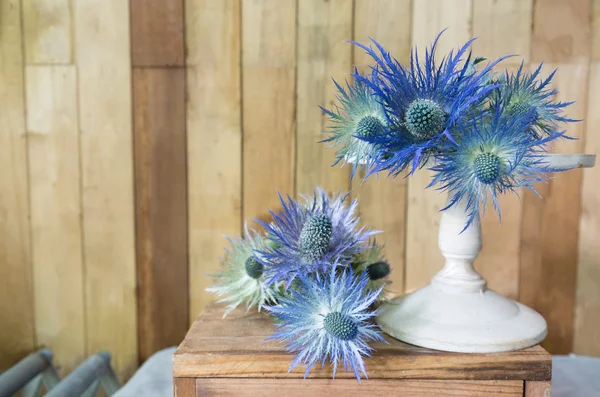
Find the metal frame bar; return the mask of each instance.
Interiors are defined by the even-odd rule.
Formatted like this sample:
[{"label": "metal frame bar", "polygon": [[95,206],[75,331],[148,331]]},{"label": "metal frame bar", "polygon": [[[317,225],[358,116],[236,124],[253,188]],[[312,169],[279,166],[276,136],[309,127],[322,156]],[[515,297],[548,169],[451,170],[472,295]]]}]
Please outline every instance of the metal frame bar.
[{"label": "metal frame bar", "polygon": [[101,351],[87,359],[66,377],[55,387],[46,394],[46,397],[89,397],[94,396],[100,387],[104,389],[107,395],[111,396],[121,387],[110,365],[111,358],[109,352]]},{"label": "metal frame bar", "polygon": [[52,363],[53,357],[52,352],[47,349],[42,349],[29,355],[0,375],[0,397],[10,397],[17,393],[19,390],[23,389],[22,397],[38,397],[44,385],[49,392],[58,384],[59,380],[58,374]]}]

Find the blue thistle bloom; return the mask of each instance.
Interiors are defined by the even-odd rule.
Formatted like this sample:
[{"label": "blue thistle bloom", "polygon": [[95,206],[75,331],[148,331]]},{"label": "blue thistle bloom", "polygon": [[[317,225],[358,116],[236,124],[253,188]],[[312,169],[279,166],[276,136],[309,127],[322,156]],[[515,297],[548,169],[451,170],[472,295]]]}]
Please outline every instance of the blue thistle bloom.
[{"label": "blue thistle bloom", "polygon": [[508,114],[527,113],[531,116],[532,131],[537,137],[551,135],[561,124],[577,121],[565,116],[563,110],[574,102],[555,102],[554,97],[559,92],[549,86],[557,70],[556,68],[546,79],[540,79],[541,70],[543,65],[541,64],[531,73],[525,71],[523,61],[515,74],[507,72],[498,79],[499,86],[496,93],[503,100],[499,101]]},{"label": "blue thistle bloom", "polygon": [[336,160],[333,164],[333,167],[339,163],[345,164],[350,161],[353,165],[352,174],[353,176],[359,164],[365,164],[373,162],[378,152],[373,145],[358,138],[365,138],[383,135],[387,127],[387,119],[382,106],[365,83],[357,79],[352,86],[346,82],[347,90],[333,80],[338,91],[337,98],[339,103],[333,111],[320,107],[328,117],[331,124],[329,130],[330,136],[321,142],[332,142],[331,147],[337,147],[336,154]]},{"label": "blue thistle bloom", "polygon": [[298,290],[292,290],[290,296],[281,298],[278,305],[264,308],[279,319],[275,335],[270,338],[288,342],[285,349],[296,354],[289,371],[293,370],[298,364],[306,365],[305,378],[313,366],[320,361],[324,368],[326,360],[333,364],[333,377],[335,378],[338,366],[343,365],[345,372],[352,371],[360,383],[361,375],[367,378],[363,356],[369,356],[373,348],[368,345],[368,341],[385,342],[378,329],[370,320],[376,315],[376,311],[369,309],[381,291],[364,292],[368,281],[366,274],[356,278],[350,271],[345,271],[338,275],[334,272],[309,278],[303,275],[299,277],[301,284]]},{"label": "blue thistle bloom", "polygon": [[280,195],[282,209],[278,214],[270,210],[273,220],[269,225],[262,223],[272,243],[270,247],[260,253],[261,262],[266,266],[265,271],[269,277],[268,283],[277,282],[286,282],[287,288],[299,274],[308,274],[327,271],[339,266],[347,266],[354,255],[364,248],[364,243],[376,232],[363,228],[357,228],[358,218],[356,214],[357,203],[355,199],[347,208],[344,203],[349,194],[339,194],[330,198],[321,188],[317,188],[312,197],[304,197],[304,203],[297,202],[288,196],[287,201]]},{"label": "blue thistle bloom", "polygon": [[459,123],[465,123],[472,119],[481,117],[481,111],[489,98],[489,94],[497,85],[489,83],[489,72],[501,59],[488,64],[479,71],[474,67],[477,62],[471,60],[470,53],[464,58],[473,40],[469,41],[456,52],[452,51],[437,64],[435,57],[436,46],[440,37],[440,33],[430,48],[426,50],[424,62],[421,64],[416,50],[411,52],[410,69],[405,68],[378,43],[373,40],[377,50],[358,43],[377,63],[368,79],[358,75],[354,76],[369,86],[384,106],[389,127],[384,134],[359,138],[376,145],[384,155],[370,164],[370,174],[384,170],[395,176],[409,166],[413,172],[425,163],[431,155],[437,153],[438,147],[448,142],[454,142],[455,126]]},{"label": "blue thistle bloom", "polygon": [[532,112],[510,114],[500,100],[494,107],[494,113],[474,121],[461,129],[467,133],[460,136],[459,145],[442,150],[436,158],[436,163],[431,169],[435,174],[430,186],[440,183],[439,189],[449,191],[451,198],[444,210],[464,200],[469,219],[463,231],[486,210],[487,197],[490,196],[495,210],[501,216],[498,200],[498,195],[510,192],[516,193],[517,188],[524,187],[534,191],[533,184],[548,179],[549,173],[562,170],[552,168],[544,161],[543,154],[548,143],[565,135],[550,130],[546,137],[538,138],[530,134]]}]

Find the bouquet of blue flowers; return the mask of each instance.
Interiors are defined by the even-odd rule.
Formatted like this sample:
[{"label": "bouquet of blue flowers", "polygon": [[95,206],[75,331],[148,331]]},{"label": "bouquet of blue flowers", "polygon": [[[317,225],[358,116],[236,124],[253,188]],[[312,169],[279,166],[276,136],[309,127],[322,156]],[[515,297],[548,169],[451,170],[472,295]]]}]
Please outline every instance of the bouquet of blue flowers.
[{"label": "bouquet of blue flowers", "polygon": [[[393,177],[403,174],[410,175],[425,166],[434,172],[431,185],[450,192],[450,198],[446,209],[460,202],[464,204],[468,217],[465,229],[485,211],[488,195],[499,215],[498,195],[524,187],[533,190],[533,184],[548,178],[556,170],[545,163],[543,156],[552,140],[568,138],[559,128],[560,124],[573,122],[562,113],[569,103],[553,101],[556,91],[549,87],[554,72],[544,79],[540,78],[541,66],[530,72],[522,66],[514,73],[492,71],[502,59],[490,62],[482,58],[472,58],[469,49],[472,40],[439,61],[434,57],[439,35],[421,60],[416,50],[412,52],[409,65],[402,65],[375,41],[373,47],[355,43],[373,58],[374,65],[367,74],[353,73],[354,82],[343,87],[337,83],[339,104],[332,110],[323,109],[331,121],[328,141],[336,148],[336,164],[351,163],[353,177],[358,166],[366,167],[366,177],[385,170]],[[243,237],[230,240],[231,247],[223,258],[224,270],[214,274],[215,284],[208,289],[228,304],[225,315],[240,304],[266,310],[277,325],[273,338],[287,342],[286,348],[295,354],[290,371],[298,365],[306,366],[305,377],[316,363],[332,363],[334,377],[339,366],[354,373],[358,380],[367,376],[363,358],[373,352],[369,342],[384,340],[373,321],[391,269],[374,237],[375,231],[358,226],[357,201],[348,202],[348,194],[328,195],[318,187],[313,195],[296,200],[280,196],[281,210],[270,212],[272,219],[267,223],[261,222],[265,233],[246,229]]]}]

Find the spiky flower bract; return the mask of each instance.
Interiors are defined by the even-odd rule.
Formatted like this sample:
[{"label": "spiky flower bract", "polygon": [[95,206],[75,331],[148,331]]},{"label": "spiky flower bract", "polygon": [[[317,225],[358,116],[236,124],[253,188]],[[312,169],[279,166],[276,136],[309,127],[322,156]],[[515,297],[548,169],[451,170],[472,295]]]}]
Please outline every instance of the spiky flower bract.
[{"label": "spiky flower bract", "polygon": [[555,102],[554,98],[558,92],[549,86],[557,70],[555,69],[546,79],[540,79],[542,63],[531,73],[526,71],[522,62],[516,73],[510,74],[508,71],[498,79],[499,86],[494,92],[502,100],[496,102],[505,107],[506,112],[510,115],[521,113],[529,114],[531,118],[532,132],[538,137],[551,135],[553,131],[557,130],[562,124],[576,121],[565,116],[564,109],[574,102]]},{"label": "spiky flower bract", "polygon": [[384,112],[383,107],[372,93],[370,88],[360,80],[356,79],[353,85],[346,83],[346,90],[335,81],[333,81],[338,91],[337,98],[339,103],[333,111],[321,108],[327,115],[331,124],[329,130],[330,136],[321,142],[330,142],[332,147],[336,147],[336,159],[333,166],[339,163],[345,164],[350,161],[353,165],[352,174],[353,176],[358,165],[372,162],[377,153],[373,145],[358,138],[363,137],[372,137],[383,134],[387,126],[387,119]]},{"label": "spiky flower bract", "polygon": [[493,67],[499,60],[488,64],[477,72],[468,50],[473,39],[456,51],[452,51],[438,63],[435,54],[440,33],[430,48],[426,50],[423,63],[421,63],[416,49],[411,52],[410,67],[406,69],[378,43],[373,41],[377,49],[356,43],[377,63],[368,79],[356,74],[356,78],[366,83],[384,106],[385,112],[388,119],[388,128],[385,133],[371,137],[360,138],[374,145],[386,155],[371,163],[370,174],[384,170],[395,176],[408,167],[412,173],[425,163],[431,155],[437,153],[439,146],[447,142],[454,142],[455,126],[459,123],[463,124],[474,118],[481,117],[481,111],[495,85],[489,84],[488,75]]},{"label": "spiky flower bract", "polygon": [[321,188],[317,188],[311,197],[305,197],[303,203],[292,199],[288,196],[287,200],[280,195],[282,210],[277,213],[270,210],[273,220],[270,224],[263,224],[272,243],[270,247],[261,252],[261,262],[266,265],[265,270],[268,276],[268,283],[284,281],[288,288],[299,274],[310,274],[329,271],[338,266],[348,266],[350,259],[361,250],[365,248],[364,244],[375,232],[363,227],[357,228],[358,219],[356,215],[357,201],[355,200],[346,207],[345,202],[349,194],[340,194],[330,197]]},{"label": "spiky flower bract", "polygon": [[228,303],[224,316],[241,304],[245,302],[248,311],[251,307],[258,307],[259,311],[264,304],[276,302],[281,283],[266,284],[266,276],[264,272],[264,266],[257,258],[257,252],[265,250],[267,241],[261,234],[244,226],[244,238],[228,238],[231,247],[225,250],[227,255],[220,261],[225,265],[223,269],[209,276],[214,277],[214,285],[206,290],[223,298],[218,301]]},{"label": "spiky flower bract", "polygon": [[353,258],[352,262],[352,266],[356,275],[366,274],[368,282],[367,281],[366,287],[368,291],[382,290],[379,298],[383,299],[384,297],[382,287],[386,286],[389,282],[387,279],[391,271],[391,266],[386,260],[383,255],[383,246],[377,244],[375,240],[372,241],[367,249],[362,251]]},{"label": "spiky flower bract", "polygon": [[303,275],[299,277],[301,284],[299,291],[292,291],[291,296],[280,299],[279,304],[265,308],[280,320],[273,338],[287,342],[286,349],[296,355],[290,367],[290,372],[299,364],[306,365],[305,378],[313,366],[319,362],[324,366],[329,360],[333,367],[333,377],[335,377],[338,367],[342,365],[345,372],[352,371],[360,382],[361,376],[367,377],[363,356],[369,356],[373,348],[368,345],[368,341],[384,341],[375,325],[370,322],[377,312],[369,309],[381,291],[365,292],[367,280],[366,273],[357,278],[349,270],[337,275],[333,272],[309,278]]},{"label": "spiky flower bract", "polygon": [[533,184],[548,179],[549,173],[561,170],[551,168],[544,160],[543,154],[548,143],[564,135],[553,131],[543,138],[537,138],[528,132],[531,125],[531,113],[510,114],[500,105],[495,108],[494,113],[485,118],[472,122],[470,126],[465,126],[470,132],[462,136],[458,146],[442,151],[432,169],[435,174],[430,186],[440,183],[440,190],[447,190],[450,194],[450,200],[444,210],[463,200],[469,218],[464,230],[485,211],[488,197],[491,197],[493,207],[500,217],[500,208],[498,202],[498,196],[510,191],[516,193],[516,189],[523,187],[534,191]]}]

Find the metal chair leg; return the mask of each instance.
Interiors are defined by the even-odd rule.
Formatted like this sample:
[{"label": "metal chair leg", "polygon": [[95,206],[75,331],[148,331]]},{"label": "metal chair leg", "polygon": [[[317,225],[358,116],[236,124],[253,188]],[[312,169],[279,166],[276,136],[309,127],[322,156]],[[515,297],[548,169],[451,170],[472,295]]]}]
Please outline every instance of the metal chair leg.
[{"label": "metal chair leg", "polygon": [[49,391],[58,383],[59,379],[56,371],[52,364],[53,357],[51,351],[47,349],[43,349],[31,354],[0,375],[0,397],[10,397],[17,393],[19,390],[23,389],[23,397],[38,397],[43,384]]},{"label": "metal chair leg", "polygon": [[100,386],[104,388],[108,396],[114,394],[120,387],[119,383],[110,365],[110,354],[107,352],[100,352],[85,360],[81,365],[74,370],[50,391],[46,395],[46,397],[70,397],[93,396]]}]

